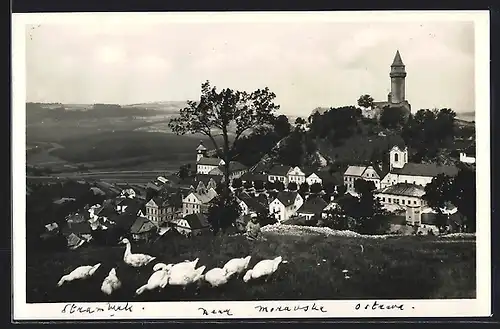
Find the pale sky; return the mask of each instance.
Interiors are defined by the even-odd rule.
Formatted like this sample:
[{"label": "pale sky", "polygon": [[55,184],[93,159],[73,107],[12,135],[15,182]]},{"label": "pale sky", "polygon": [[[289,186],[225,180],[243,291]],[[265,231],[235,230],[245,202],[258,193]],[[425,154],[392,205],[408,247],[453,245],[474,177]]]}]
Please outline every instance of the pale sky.
[{"label": "pale sky", "polygon": [[189,99],[199,100],[201,82],[209,80],[220,89],[227,87],[249,91],[268,86],[277,95],[276,103],[281,105],[281,112],[293,115],[308,115],[316,107],[335,107],[355,104],[361,94],[370,94],[378,101],[386,100],[390,85],[389,71],[395,52],[399,50],[407,71],[406,94],[414,112],[421,108],[448,107],[458,112],[474,111],[474,26],[472,22],[423,22],[400,23],[334,23],[330,22],[224,23],[181,23],[147,24],[119,23],[95,25],[70,24],[60,25],[42,25],[33,30],[26,40],[27,82],[27,102],[108,103],[128,104],[155,101],[177,101]]}]

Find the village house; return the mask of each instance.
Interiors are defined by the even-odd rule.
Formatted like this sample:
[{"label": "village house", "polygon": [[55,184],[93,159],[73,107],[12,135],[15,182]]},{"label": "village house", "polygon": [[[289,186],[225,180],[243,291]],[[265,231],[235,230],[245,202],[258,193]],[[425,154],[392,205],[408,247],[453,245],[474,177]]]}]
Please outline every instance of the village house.
[{"label": "village house", "polygon": [[102,228],[100,229],[107,229],[115,231],[118,231],[118,235],[122,234],[126,234],[129,233],[132,226],[136,222],[137,218],[142,217],[137,213],[132,211],[128,211],[113,218],[113,225],[108,226],[105,228],[100,227]]},{"label": "village house", "polygon": [[273,201],[269,205],[269,211],[271,215],[275,216],[279,223],[287,220],[297,212],[304,202],[303,198],[301,196],[298,192],[281,191]]},{"label": "village house", "polygon": [[313,172],[307,176],[307,177],[305,181],[310,186],[316,183],[322,184],[322,180],[317,173]]},{"label": "village house", "polygon": [[268,181],[272,183],[276,182],[277,181],[282,182],[285,186],[285,188],[288,184],[288,174],[292,168],[290,166],[278,165],[277,165],[272,167],[269,171],[268,176]]},{"label": "village house", "polygon": [[133,224],[130,228],[130,233],[133,239],[137,241],[148,241],[158,232],[158,228],[156,224],[144,217],[137,217]]},{"label": "village house", "polygon": [[355,191],[355,180],[361,179],[366,181],[370,181],[374,183],[376,189],[380,188],[380,181],[383,176],[381,170],[378,166],[374,165],[360,166],[353,165],[348,167],[344,173],[344,184],[346,187],[347,191],[351,192]]},{"label": "village house", "polygon": [[260,181],[264,183],[268,181],[268,177],[266,174],[251,172],[247,172],[239,178],[241,179],[241,180],[244,185],[247,182],[251,182],[253,185],[256,181]]},{"label": "village house", "polygon": [[[406,206],[417,206],[419,207],[425,205],[425,201],[421,199],[425,195],[425,191],[423,187],[419,185],[406,183],[399,183],[394,185],[383,188],[375,191],[374,196],[379,199],[379,200],[383,206],[388,206],[388,210],[392,209],[389,205],[394,205],[398,206],[403,209]],[[392,207],[397,208],[399,207]]]},{"label": "village house", "polygon": [[267,198],[263,193],[258,196],[253,196],[245,192],[238,194],[237,199],[240,207],[242,211],[241,215],[256,215],[268,207],[268,202]]},{"label": "village house", "polygon": [[115,207],[115,206],[111,200],[103,202],[103,205],[95,205],[89,208],[88,210],[89,216],[91,221],[96,221],[100,219],[106,220],[113,217],[117,216],[119,213]]},{"label": "village house", "polygon": [[311,220],[314,218],[319,218],[328,204],[320,197],[315,196],[313,197],[309,197],[303,204],[297,212],[297,216],[301,217],[305,217],[306,220]]},{"label": "village house", "polygon": [[287,173],[287,184],[293,182],[297,184],[297,186],[299,186],[306,181],[306,176],[304,172],[298,167],[296,166],[297,167],[290,168],[288,172]]},{"label": "village house", "polygon": [[182,194],[173,192],[175,193],[158,195],[149,200],[146,204],[145,211],[145,217],[152,222],[158,227],[163,226],[167,223],[172,221],[180,216],[182,211]]},{"label": "village house", "polygon": [[433,178],[440,174],[444,174],[451,177],[455,176],[458,172],[458,167],[451,165],[438,165],[434,163],[412,163],[408,162],[408,151],[407,147],[402,149],[395,145],[390,151],[390,170],[383,178],[380,183],[380,188],[385,188],[385,187],[401,183],[407,183],[419,185],[424,187],[431,182]]},{"label": "village house", "polygon": [[115,199],[115,209],[118,214],[124,213],[128,207],[138,204],[138,201],[135,199],[127,197],[122,197]]},{"label": "village house", "polygon": [[176,225],[176,228],[178,232],[186,236],[197,236],[202,234],[210,230],[210,226],[208,222],[205,214],[199,213],[192,213],[179,220]]},{"label": "village house", "polygon": [[182,209],[182,215],[185,216],[195,213],[204,213],[207,211],[211,201],[217,196],[217,192],[213,189],[209,189],[204,193],[200,194],[196,192],[192,192],[185,197],[182,201],[183,204]]}]

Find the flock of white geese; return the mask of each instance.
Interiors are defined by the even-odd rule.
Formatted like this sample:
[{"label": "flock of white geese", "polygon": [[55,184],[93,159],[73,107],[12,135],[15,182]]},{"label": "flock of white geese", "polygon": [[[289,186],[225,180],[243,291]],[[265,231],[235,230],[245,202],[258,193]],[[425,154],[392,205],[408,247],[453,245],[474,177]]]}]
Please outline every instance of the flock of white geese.
[{"label": "flock of white geese", "polygon": [[[243,258],[234,258],[230,260],[221,268],[214,268],[204,273],[206,266],[197,267],[199,259],[197,258],[191,261],[187,260],[176,264],[171,264],[157,263],[153,268],[153,272],[147,282],[136,290],[136,295],[140,295],[146,291],[160,290],[164,289],[167,285],[181,286],[185,289],[187,285],[194,283],[206,282],[212,287],[218,287],[227,283],[230,278],[243,276],[243,281],[247,282],[253,279],[263,278],[267,281],[271,276],[277,270],[280,263],[286,263],[281,256],[276,257],[273,259],[266,259],[259,261],[253,268],[248,269],[251,258],[251,255]],[[148,265],[157,258],[146,254],[136,253],[132,253],[130,242],[126,237],[119,242],[126,245],[123,261],[128,265],[135,268],[139,268]],[[61,286],[66,282],[85,279],[92,277],[101,265],[101,263],[93,265],[80,266],[68,274],[62,276],[57,285]],[[107,277],[102,281],[101,290],[105,295],[110,295],[115,291],[121,288],[122,283],[117,276],[116,269],[112,268]]]}]

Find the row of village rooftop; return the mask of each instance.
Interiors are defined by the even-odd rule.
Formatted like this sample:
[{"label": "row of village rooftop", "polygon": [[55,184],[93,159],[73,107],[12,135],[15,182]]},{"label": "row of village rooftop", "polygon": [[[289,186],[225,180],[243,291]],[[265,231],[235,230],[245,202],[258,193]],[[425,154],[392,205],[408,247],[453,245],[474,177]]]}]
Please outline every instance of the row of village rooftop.
[{"label": "row of village rooftop", "polygon": [[[389,152],[389,167],[385,172],[377,165],[358,166],[350,165],[342,175],[331,174],[327,170],[309,171],[300,168],[274,164],[269,170],[250,171],[238,162],[230,162],[230,180],[240,179],[244,187],[240,188],[231,187],[237,196],[242,213],[236,224],[237,229],[243,230],[250,218],[266,208],[274,215],[279,224],[293,224],[304,223],[316,216],[326,217],[329,211],[338,205],[335,192],[329,198],[324,197],[325,191],[306,193],[286,189],[290,183],[296,183],[297,188],[306,182],[309,186],[330,186],[336,191],[339,186],[344,185],[347,193],[342,197],[358,197],[353,184],[358,178],[373,182],[376,188],[375,195],[386,209],[395,214],[390,230],[401,232],[406,227],[416,228],[418,232],[438,234],[438,229],[434,224],[435,212],[427,206],[422,197],[425,193],[424,188],[436,176],[441,173],[451,176],[458,174],[458,167],[451,165],[424,164],[408,162],[408,148],[395,146]],[[197,150],[196,176],[181,179],[177,174],[166,177],[159,177],[145,186],[115,185],[101,181],[94,184],[93,191],[106,196],[107,200],[101,205],[89,205],[83,212],[68,215],[65,231],[69,246],[75,248],[92,238],[92,231],[97,229],[106,230],[117,225],[129,232],[134,240],[149,240],[172,230],[187,236],[194,236],[210,230],[206,215],[211,203],[217,195],[216,188],[223,180],[223,160],[206,156],[206,149],[201,143]],[[452,230],[460,228],[463,217],[453,205],[442,211],[449,216]],[[271,184],[257,186],[259,182],[281,182],[285,189],[281,191],[269,191]],[[58,226],[54,223],[46,225],[48,231],[58,230]],[[155,196],[147,200],[148,189],[155,192]],[[55,202],[64,202],[64,198]]]}]

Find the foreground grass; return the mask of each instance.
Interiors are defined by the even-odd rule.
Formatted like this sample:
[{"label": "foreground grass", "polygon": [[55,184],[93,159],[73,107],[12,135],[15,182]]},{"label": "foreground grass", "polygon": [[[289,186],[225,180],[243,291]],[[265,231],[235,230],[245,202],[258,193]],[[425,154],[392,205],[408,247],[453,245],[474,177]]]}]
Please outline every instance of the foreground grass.
[{"label": "foreground grass", "polygon": [[[77,250],[58,253],[30,253],[27,258],[27,302],[112,301],[152,301],[207,300],[339,299],[386,298],[390,299],[429,298],[475,298],[475,252],[475,243],[459,241],[441,243],[435,238],[404,237],[385,240],[315,236],[279,236],[266,234],[266,241],[251,242],[240,236],[181,238],[164,238],[149,246],[133,246],[133,252],[145,252],[158,257],[158,261],[171,263],[200,257],[199,265],[206,265],[208,269],[222,266],[231,258],[252,255],[251,266],[262,259],[280,255],[289,262],[281,265],[272,281],[245,283],[240,279],[234,279],[225,286],[217,288],[202,287],[198,294],[192,286],[185,291],[177,287],[167,287],[163,292],[147,292],[138,297],[134,297],[135,290],[147,281],[156,262],[138,270],[128,267],[122,260],[124,247],[88,247]],[[88,265],[101,262],[102,266],[92,278],[81,282],[76,281],[59,288],[56,284],[60,277],[81,265]],[[112,267],[116,267],[118,276],[123,284],[122,289],[109,297],[102,294],[100,290],[101,283]],[[352,277],[346,281],[342,272],[346,268]]]}]

